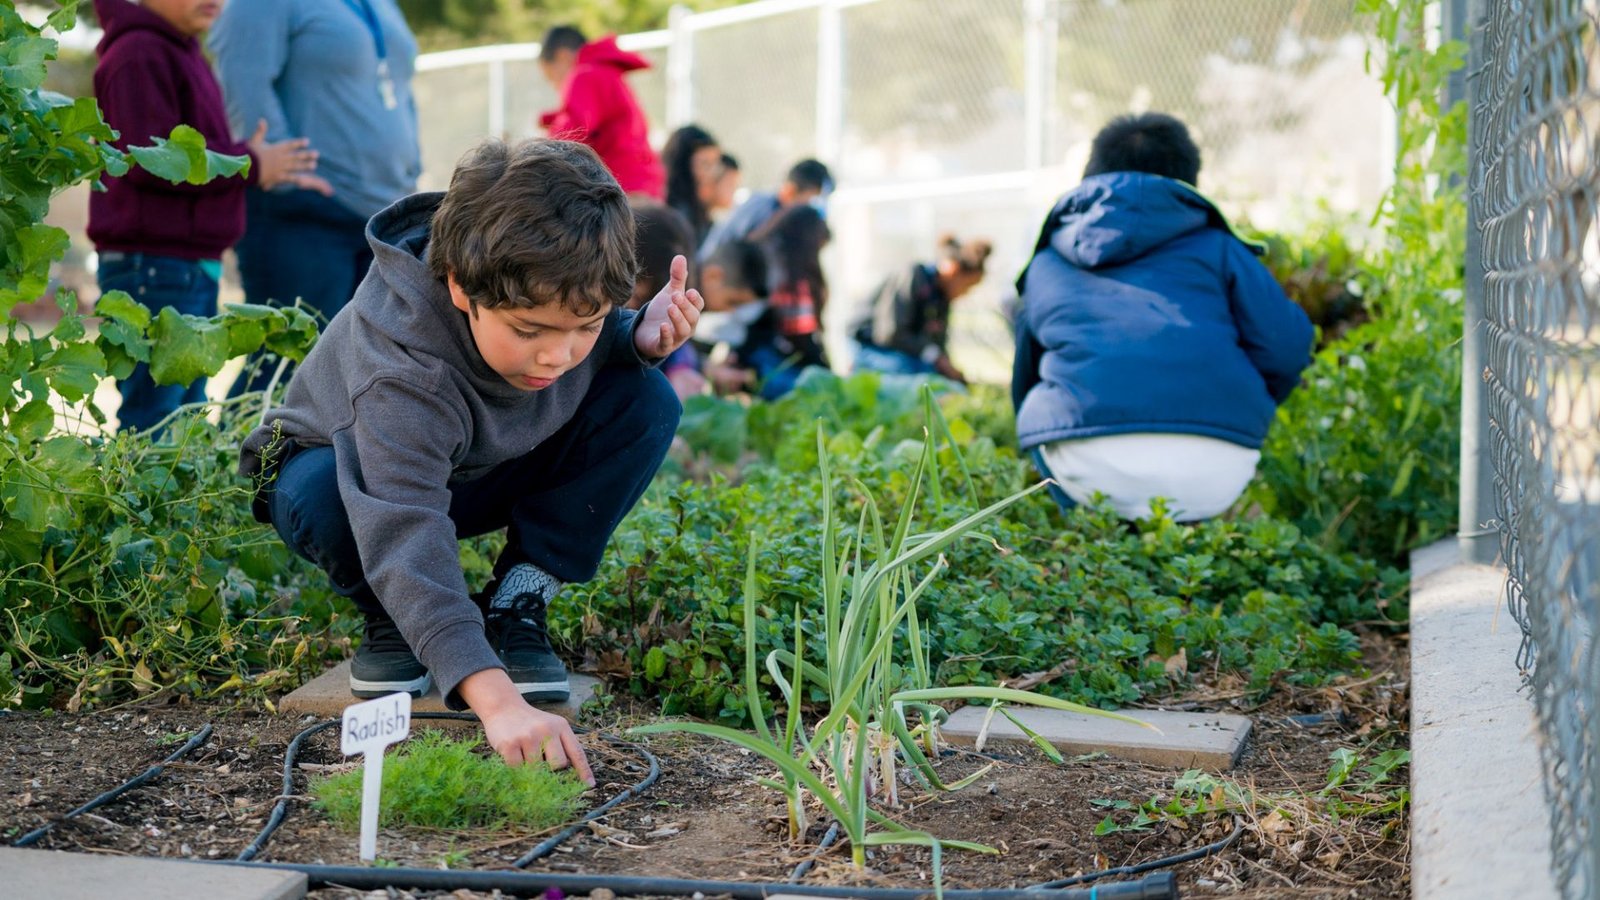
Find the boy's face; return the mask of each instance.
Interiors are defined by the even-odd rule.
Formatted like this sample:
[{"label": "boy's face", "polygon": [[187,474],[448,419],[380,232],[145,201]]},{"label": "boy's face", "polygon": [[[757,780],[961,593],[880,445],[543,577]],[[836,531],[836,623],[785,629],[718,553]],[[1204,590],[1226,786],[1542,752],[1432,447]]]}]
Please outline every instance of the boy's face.
[{"label": "boy's face", "polygon": [[469,327],[479,353],[491,368],[515,387],[525,391],[538,391],[550,386],[557,378],[581,364],[593,350],[610,309],[605,309],[591,317],[580,317],[555,304],[532,308],[475,308],[452,276],[447,280],[453,304],[467,314]]},{"label": "boy's face", "polygon": [[200,35],[209,29],[221,12],[223,4],[222,0],[141,0],[141,4],[183,34],[192,37]]},{"label": "boy's face", "polygon": [[539,64],[542,74],[548,83],[557,91],[561,90],[575,65],[576,61],[576,51],[569,49],[557,50],[551,59],[540,59]]}]

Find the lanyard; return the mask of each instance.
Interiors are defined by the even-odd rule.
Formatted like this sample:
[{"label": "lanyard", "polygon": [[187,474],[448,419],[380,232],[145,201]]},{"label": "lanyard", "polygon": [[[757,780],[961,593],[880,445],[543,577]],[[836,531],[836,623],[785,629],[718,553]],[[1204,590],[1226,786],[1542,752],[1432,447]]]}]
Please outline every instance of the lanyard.
[{"label": "lanyard", "polygon": [[346,4],[361,17],[369,29],[375,44],[377,56],[381,65],[386,64],[387,57],[386,50],[386,44],[380,22],[370,0],[345,0]]}]

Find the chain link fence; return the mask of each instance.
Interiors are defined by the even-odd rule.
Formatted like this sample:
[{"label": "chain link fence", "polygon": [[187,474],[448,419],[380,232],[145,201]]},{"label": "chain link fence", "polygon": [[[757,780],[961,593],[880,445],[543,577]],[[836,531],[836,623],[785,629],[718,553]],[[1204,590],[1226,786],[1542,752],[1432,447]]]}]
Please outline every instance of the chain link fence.
[{"label": "chain link fence", "polygon": [[1471,138],[1470,203],[1480,245],[1483,304],[1484,380],[1502,552],[1509,570],[1508,601],[1525,637],[1519,663],[1530,677],[1540,723],[1557,883],[1568,898],[1593,897],[1600,887],[1600,834],[1595,833],[1600,722],[1595,707],[1600,674],[1594,634],[1600,622],[1600,296],[1600,15],[1596,0],[1480,0],[1470,64]]},{"label": "chain link fence", "polygon": [[[672,127],[692,121],[708,129],[740,162],[747,188],[769,189],[797,159],[815,155],[831,166],[839,183],[828,210],[835,237],[826,260],[836,302],[829,305],[831,336],[837,340],[856,303],[887,273],[932,254],[941,231],[994,241],[988,281],[956,307],[952,353],[970,376],[999,382],[1008,378],[1011,340],[1000,310],[1052,200],[1079,180],[1093,134],[1116,113],[1168,111],[1189,121],[1206,157],[1201,186],[1231,213],[1265,228],[1288,227],[1322,216],[1370,216],[1389,181],[1394,147],[1392,111],[1364,64],[1371,45],[1350,0],[767,0],[738,7],[674,18],[669,30],[624,36],[623,47],[648,55],[656,67],[629,77],[661,144]],[[555,105],[555,95],[538,75],[533,44],[425,55],[415,84],[424,126],[425,187],[442,188],[459,153],[485,135],[532,136],[537,111]]]}]

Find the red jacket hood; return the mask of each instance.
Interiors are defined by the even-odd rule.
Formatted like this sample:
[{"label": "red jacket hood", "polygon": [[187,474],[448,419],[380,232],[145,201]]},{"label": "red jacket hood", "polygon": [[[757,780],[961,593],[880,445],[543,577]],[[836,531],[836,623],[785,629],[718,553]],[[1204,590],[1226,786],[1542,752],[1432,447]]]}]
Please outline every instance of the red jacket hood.
[{"label": "red jacket hood", "polygon": [[577,65],[587,65],[608,66],[624,72],[650,68],[650,62],[641,55],[620,49],[615,35],[610,35],[584,45],[577,53],[576,59]]},{"label": "red jacket hood", "polygon": [[94,8],[104,35],[97,47],[97,52],[103,56],[111,44],[129,32],[144,30],[158,33],[180,46],[190,46],[195,43],[194,39],[182,34],[165,20],[142,5],[124,0],[94,0]]}]

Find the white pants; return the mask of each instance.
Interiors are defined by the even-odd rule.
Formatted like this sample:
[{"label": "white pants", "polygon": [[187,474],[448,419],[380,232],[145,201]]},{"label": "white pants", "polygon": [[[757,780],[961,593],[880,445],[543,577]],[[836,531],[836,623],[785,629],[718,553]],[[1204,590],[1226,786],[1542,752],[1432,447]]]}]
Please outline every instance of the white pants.
[{"label": "white pants", "polygon": [[1260,452],[1220,439],[1184,434],[1138,433],[1053,442],[1039,448],[1049,470],[1070,498],[1081,504],[1089,503],[1096,492],[1105,495],[1120,515],[1133,520],[1151,516],[1150,500],[1161,496],[1168,500],[1168,511],[1176,521],[1190,521],[1214,517],[1228,510],[1253,478]]}]

